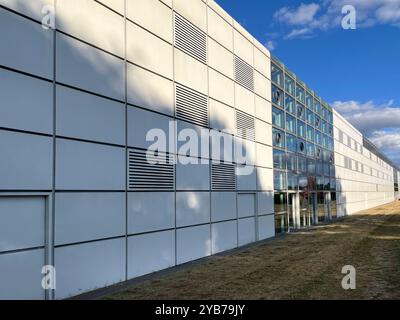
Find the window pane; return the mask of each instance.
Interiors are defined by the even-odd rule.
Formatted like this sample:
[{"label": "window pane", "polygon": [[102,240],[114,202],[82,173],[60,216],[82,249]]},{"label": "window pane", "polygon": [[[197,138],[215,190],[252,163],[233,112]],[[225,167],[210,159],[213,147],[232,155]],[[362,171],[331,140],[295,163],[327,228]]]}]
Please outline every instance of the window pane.
[{"label": "window pane", "polygon": [[322,145],[322,135],[317,129],[315,132],[315,140],[316,144],[321,145]]},{"label": "window pane", "polygon": [[299,189],[303,191],[304,190],[308,189],[308,177],[303,175],[299,177]]},{"label": "window pane", "polygon": [[323,147],[328,148],[329,144],[328,140],[329,140],[328,136],[326,135],[322,135],[323,140],[322,143]]},{"label": "window pane", "polygon": [[328,125],[326,121],[322,121],[322,132],[326,134],[328,133]]},{"label": "window pane", "polygon": [[287,131],[291,132],[292,133],[296,134],[296,121],[295,117],[292,116],[288,114],[286,114],[286,127]]},{"label": "window pane", "polygon": [[288,190],[295,191],[299,190],[298,189],[298,177],[297,175],[292,173],[288,173]]},{"label": "window pane", "polygon": [[319,161],[317,161],[316,164],[316,174],[318,175],[322,175],[323,173],[323,162]]},{"label": "window pane", "polygon": [[297,140],[295,136],[288,134],[287,135],[287,150],[293,152],[297,152]]},{"label": "window pane", "polygon": [[304,140],[298,139],[298,151],[300,154],[304,154],[305,156],[306,152],[306,142]]},{"label": "window pane", "polygon": [[317,159],[322,159],[322,152],[321,148],[317,147],[316,148],[316,155]]},{"label": "window pane", "polygon": [[306,138],[306,124],[304,122],[300,121],[298,121],[297,131],[297,135],[303,138]]},{"label": "window pane", "polygon": [[273,131],[273,145],[277,147],[284,148],[285,148],[285,137],[284,132],[274,128]]},{"label": "window pane", "polygon": [[299,156],[298,159],[298,170],[299,172],[303,172],[306,173],[307,171],[307,159],[301,156]]},{"label": "window pane", "polygon": [[307,156],[311,157],[315,157],[315,148],[314,144],[310,143],[307,143]]},{"label": "window pane", "polygon": [[311,110],[307,109],[306,111],[307,117],[307,123],[313,126],[315,125],[315,121],[314,114]]},{"label": "window pane", "polygon": [[314,102],[315,112],[320,115],[322,114],[322,107],[319,101],[318,100],[314,100]]},{"label": "window pane", "polygon": [[317,116],[315,116],[315,127],[320,130],[321,128],[321,118]]},{"label": "window pane", "polygon": [[313,108],[313,99],[312,95],[308,92],[306,92],[306,106],[312,110]]},{"label": "window pane", "polygon": [[305,121],[306,119],[306,114],[305,107],[303,105],[299,104],[297,104],[297,117],[302,120]]},{"label": "window pane", "polygon": [[302,103],[304,104],[305,102],[305,92],[304,88],[298,85],[297,84],[296,91],[296,96],[297,100],[298,100]]},{"label": "window pane", "polygon": [[312,142],[314,142],[314,131],[313,127],[309,126],[307,126],[307,134],[306,136],[307,140],[308,140]]},{"label": "window pane", "polygon": [[328,190],[329,192],[330,188],[330,178],[328,177],[324,177],[324,190]]},{"label": "window pane", "polygon": [[312,175],[315,175],[316,169],[315,160],[309,159],[307,161],[307,172]]},{"label": "window pane", "polygon": [[285,87],[286,91],[292,95],[293,97],[295,94],[295,89],[294,80],[287,74],[286,73],[285,82]]},{"label": "window pane", "polygon": [[295,102],[293,98],[288,95],[285,95],[285,103],[286,111],[293,114],[295,113]]},{"label": "window pane", "polygon": [[271,68],[272,80],[274,83],[282,87],[283,87],[283,72],[279,67],[274,64],[272,64]]},{"label": "window pane", "polygon": [[324,180],[322,176],[317,176],[317,190],[323,190],[324,188]]},{"label": "window pane", "polygon": [[285,154],[285,152],[280,150],[274,149],[273,152],[274,168],[281,169],[286,169]]},{"label": "window pane", "polygon": [[278,171],[274,171],[274,190],[285,190],[286,188],[286,173],[284,172]]},{"label": "window pane", "polygon": [[288,153],[287,156],[287,169],[291,171],[297,171],[297,158],[296,154]]},{"label": "window pane", "polygon": [[328,163],[324,163],[323,168],[323,173],[324,175],[329,177],[330,175],[330,165]]},{"label": "window pane", "polygon": [[284,100],[283,91],[279,89],[275,86],[272,86],[272,102],[277,105],[281,107],[283,107],[284,103]]},{"label": "window pane", "polygon": [[284,128],[284,111],[275,107],[273,107],[273,111],[272,118],[273,124],[281,128]]}]

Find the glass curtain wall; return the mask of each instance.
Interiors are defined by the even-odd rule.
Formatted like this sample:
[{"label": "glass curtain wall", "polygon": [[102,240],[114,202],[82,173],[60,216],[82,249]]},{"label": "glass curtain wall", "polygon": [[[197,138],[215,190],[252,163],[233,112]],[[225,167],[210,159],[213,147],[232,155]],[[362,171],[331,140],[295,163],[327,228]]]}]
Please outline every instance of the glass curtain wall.
[{"label": "glass curtain wall", "polygon": [[[333,119],[332,108],[319,97],[281,63],[273,57],[271,65],[272,75],[272,104],[274,163],[275,219],[276,233],[286,232],[294,227],[307,227],[313,224],[336,218],[336,186],[334,160]],[[293,194],[297,195],[300,220],[298,224],[294,224],[292,217],[293,203]]]}]

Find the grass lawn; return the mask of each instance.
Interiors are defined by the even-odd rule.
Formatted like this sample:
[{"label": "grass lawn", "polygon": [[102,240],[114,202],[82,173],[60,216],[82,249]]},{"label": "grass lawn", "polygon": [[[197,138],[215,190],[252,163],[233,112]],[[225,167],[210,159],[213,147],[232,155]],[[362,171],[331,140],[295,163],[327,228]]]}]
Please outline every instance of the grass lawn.
[{"label": "grass lawn", "polygon": [[[105,299],[400,299],[400,201],[362,212],[330,225],[317,226],[307,230],[287,235],[224,255],[214,256],[200,262],[166,274],[161,275],[129,287],[122,287],[119,291],[102,298]],[[356,269],[356,290],[342,290],[341,281],[344,276],[341,271],[344,265],[353,265]]]}]

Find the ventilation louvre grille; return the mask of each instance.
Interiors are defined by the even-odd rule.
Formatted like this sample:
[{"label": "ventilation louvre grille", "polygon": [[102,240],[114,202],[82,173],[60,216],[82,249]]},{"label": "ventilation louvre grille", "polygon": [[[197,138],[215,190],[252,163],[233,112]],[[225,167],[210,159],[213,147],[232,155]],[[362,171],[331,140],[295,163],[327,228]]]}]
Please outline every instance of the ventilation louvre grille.
[{"label": "ventilation louvre grille", "polygon": [[209,123],[208,118],[208,98],[204,95],[179,85],[176,85],[176,117],[182,120],[184,120],[204,127],[208,127]]},{"label": "ventilation louvre grille", "polygon": [[175,46],[184,52],[188,54],[194,58],[205,64],[207,63],[207,38],[206,34],[177,14],[175,14]]},{"label": "ventilation louvre grille", "polygon": [[255,141],[255,121],[254,117],[251,116],[239,111],[236,111],[236,119],[237,135],[241,137],[242,138]]},{"label": "ventilation louvre grille", "polygon": [[174,190],[174,165],[170,160],[170,156],[167,154],[159,153],[157,156],[147,155],[146,151],[136,150],[129,150],[128,168],[129,172],[129,190]]},{"label": "ventilation louvre grille", "polygon": [[254,71],[252,67],[244,61],[238,57],[236,55],[235,57],[235,81],[241,85],[249,90],[254,92]]},{"label": "ventilation louvre grille", "polygon": [[236,191],[236,172],[234,164],[224,164],[212,164],[212,190],[229,191]]}]

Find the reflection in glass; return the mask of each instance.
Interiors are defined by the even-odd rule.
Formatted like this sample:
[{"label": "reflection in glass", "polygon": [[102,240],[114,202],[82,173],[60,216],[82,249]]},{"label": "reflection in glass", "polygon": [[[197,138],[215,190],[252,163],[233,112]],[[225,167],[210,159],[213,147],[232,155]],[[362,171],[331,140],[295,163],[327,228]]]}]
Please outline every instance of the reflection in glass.
[{"label": "reflection in glass", "polygon": [[297,140],[295,136],[288,134],[287,135],[287,150],[293,152],[297,152]]},{"label": "reflection in glass", "polygon": [[319,101],[318,100],[314,100],[314,102],[315,112],[320,115],[322,115],[322,107]]},{"label": "reflection in glass", "polygon": [[331,187],[330,186],[330,178],[328,177],[324,177],[324,190],[330,191]]},{"label": "reflection in glass", "polygon": [[335,192],[331,192],[331,217],[333,218],[337,218],[337,211],[336,198],[336,194]]},{"label": "reflection in glass", "polygon": [[305,92],[304,88],[299,85],[297,85],[296,90],[296,96],[297,100],[304,104],[305,102]]},{"label": "reflection in glass", "polygon": [[316,174],[318,175],[322,175],[323,173],[323,162],[321,161],[317,161],[316,164]]},{"label": "reflection in glass", "polygon": [[304,175],[300,176],[299,177],[299,190],[305,191],[308,190],[308,177]]},{"label": "reflection in glass", "polygon": [[307,108],[308,108],[312,110],[313,110],[314,107],[313,102],[313,97],[307,90],[306,95],[306,104]]},{"label": "reflection in glass", "polygon": [[302,154],[306,154],[306,142],[303,140],[299,139],[298,142],[298,153]]},{"label": "reflection in glass", "polygon": [[278,108],[274,107],[273,106],[272,120],[274,125],[279,127],[283,129],[284,127],[284,111]]},{"label": "reflection in glass", "polygon": [[324,190],[324,180],[322,176],[317,176],[316,180],[316,184],[317,190]]},{"label": "reflection in glass", "polygon": [[281,150],[275,149],[273,150],[273,154],[274,168],[281,169],[286,169],[286,160],[285,162],[286,157],[285,152]]},{"label": "reflection in glass", "polygon": [[284,172],[278,171],[274,171],[274,189],[277,190],[285,190],[286,188],[286,173]]},{"label": "reflection in glass", "polygon": [[274,196],[274,210],[275,214],[286,214],[287,210],[287,204],[286,197],[287,199],[286,193],[275,193]]},{"label": "reflection in glass", "polygon": [[315,157],[315,148],[314,144],[310,143],[307,143],[307,156],[311,157]]},{"label": "reflection in glass", "polygon": [[299,104],[297,104],[297,117],[302,120],[305,121],[306,119],[306,114],[305,107],[303,105]]},{"label": "reflection in glass", "polygon": [[304,122],[300,121],[298,121],[297,130],[298,137],[299,136],[303,138],[306,138],[306,124]]},{"label": "reflection in glass", "polygon": [[306,136],[307,140],[312,141],[310,142],[314,142],[314,131],[313,127],[309,126],[307,126],[307,132]]},{"label": "reflection in glass", "polygon": [[325,221],[325,196],[323,192],[318,192],[317,195],[318,213],[318,220],[321,221]]},{"label": "reflection in glass", "polygon": [[320,130],[321,128],[321,121],[320,117],[316,116],[315,117],[315,127]]},{"label": "reflection in glass", "polygon": [[298,157],[298,170],[299,172],[303,172],[306,173],[307,171],[307,159],[305,157],[299,156]]},{"label": "reflection in glass", "polygon": [[276,147],[285,148],[285,135],[283,131],[279,130],[274,128],[273,131],[273,145]]},{"label": "reflection in glass", "polygon": [[288,114],[286,114],[286,127],[287,131],[291,132],[292,133],[296,134],[296,121],[295,117],[292,116]]},{"label": "reflection in glass", "polygon": [[315,125],[315,121],[314,114],[311,110],[307,109],[306,112],[307,123],[311,125]]},{"label": "reflection in glass", "polygon": [[286,94],[285,99],[285,105],[286,111],[292,114],[295,114],[295,100],[290,96]]},{"label": "reflection in glass", "polygon": [[272,102],[277,105],[281,107],[285,106],[284,105],[284,100],[283,91],[281,90],[277,87],[273,85],[272,88]]},{"label": "reflection in glass", "polygon": [[298,189],[298,177],[297,175],[292,173],[288,173],[288,190],[295,191],[299,190]]},{"label": "reflection in glass", "polygon": [[272,64],[271,69],[271,74],[272,80],[273,82],[281,87],[283,87],[283,72],[279,67],[274,64]]},{"label": "reflection in glass", "polygon": [[317,129],[315,132],[315,140],[316,144],[321,145],[322,145],[322,136],[321,131],[320,133]]},{"label": "reflection in glass", "polygon": [[308,174],[313,175],[315,175],[316,171],[316,169],[315,160],[311,159],[307,159],[307,170]]},{"label": "reflection in glass", "polygon": [[296,154],[288,153],[287,156],[287,169],[291,171],[297,171],[297,158]]},{"label": "reflection in glass", "polygon": [[295,87],[294,80],[287,74],[286,73],[285,80],[285,90],[290,94],[293,96],[295,95]]}]

